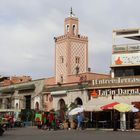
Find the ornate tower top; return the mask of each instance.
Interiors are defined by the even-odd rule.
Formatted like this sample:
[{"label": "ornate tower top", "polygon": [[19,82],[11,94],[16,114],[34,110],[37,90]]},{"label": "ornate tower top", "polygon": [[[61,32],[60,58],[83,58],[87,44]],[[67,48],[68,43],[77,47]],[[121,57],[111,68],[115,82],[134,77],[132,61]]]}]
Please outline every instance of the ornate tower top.
[{"label": "ornate tower top", "polygon": [[70,13],[70,17],[75,17],[75,13],[74,15],[73,11],[71,6]]},{"label": "ornate tower top", "polygon": [[76,18],[74,12],[73,14],[72,6],[71,8],[69,17],[65,18],[64,27],[64,34],[68,34],[74,36],[72,35],[77,36],[78,34],[78,18]]}]

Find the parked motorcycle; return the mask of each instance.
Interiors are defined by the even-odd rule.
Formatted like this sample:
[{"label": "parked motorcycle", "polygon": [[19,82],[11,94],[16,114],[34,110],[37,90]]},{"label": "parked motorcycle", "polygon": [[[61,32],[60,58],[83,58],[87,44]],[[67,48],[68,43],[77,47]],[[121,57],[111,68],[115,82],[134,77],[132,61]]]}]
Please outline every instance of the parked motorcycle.
[{"label": "parked motorcycle", "polygon": [[0,136],[2,136],[4,132],[4,130],[0,124]]}]

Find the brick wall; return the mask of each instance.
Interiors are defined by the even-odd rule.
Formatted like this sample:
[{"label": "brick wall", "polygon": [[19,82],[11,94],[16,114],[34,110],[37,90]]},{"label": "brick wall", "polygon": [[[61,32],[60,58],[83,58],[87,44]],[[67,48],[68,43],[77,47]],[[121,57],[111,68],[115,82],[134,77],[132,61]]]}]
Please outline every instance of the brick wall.
[{"label": "brick wall", "polygon": [[32,80],[30,76],[11,76],[13,77],[9,77],[9,79],[6,79],[1,82],[0,81],[0,86],[7,86],[13,84],[21,83],[31,81]]}]

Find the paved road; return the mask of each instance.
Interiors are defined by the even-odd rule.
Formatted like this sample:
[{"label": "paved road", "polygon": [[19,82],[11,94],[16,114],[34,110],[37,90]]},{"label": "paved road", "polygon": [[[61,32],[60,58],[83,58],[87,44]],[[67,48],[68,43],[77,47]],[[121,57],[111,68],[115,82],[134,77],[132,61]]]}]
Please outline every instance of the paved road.
[{"label": "paved road", "polygon": [[1,140],[140,140],[140,131],[138,132],[131,132],[109,131],[85,130],[59,130],[55,131],[41,130],[38,129],[33,127],[28,127],[24,128],[18,128],[11,130],[6,131],[3,136],[0,137]]}]

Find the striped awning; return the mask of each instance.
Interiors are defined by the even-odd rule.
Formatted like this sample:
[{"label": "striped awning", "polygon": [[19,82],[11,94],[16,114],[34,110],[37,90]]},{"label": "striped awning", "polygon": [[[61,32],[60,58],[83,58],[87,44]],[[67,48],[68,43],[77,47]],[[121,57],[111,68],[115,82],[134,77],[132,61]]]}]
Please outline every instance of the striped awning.
[{"label": "striped awning", "polygon": [[108,104],[112,102],[112,100],[108,100],[104,98],[93,98],[87,102],[84,106],[84,110],[87,111],[102,111],[101,106]]},{"label": "striped awning", "polygon": [[84,110],[85,111],[91,111],[89,112],[96,111],[102,111],[101,107],[106,105],[109,104],[114,103],[112,102],[125,103],[131,105],[132,105],[132,102],[140,101],[139,96],[115,96],[115,98],[113,99],[105,97],[93,98],[90,100],[84,105],[83,104]]}]

